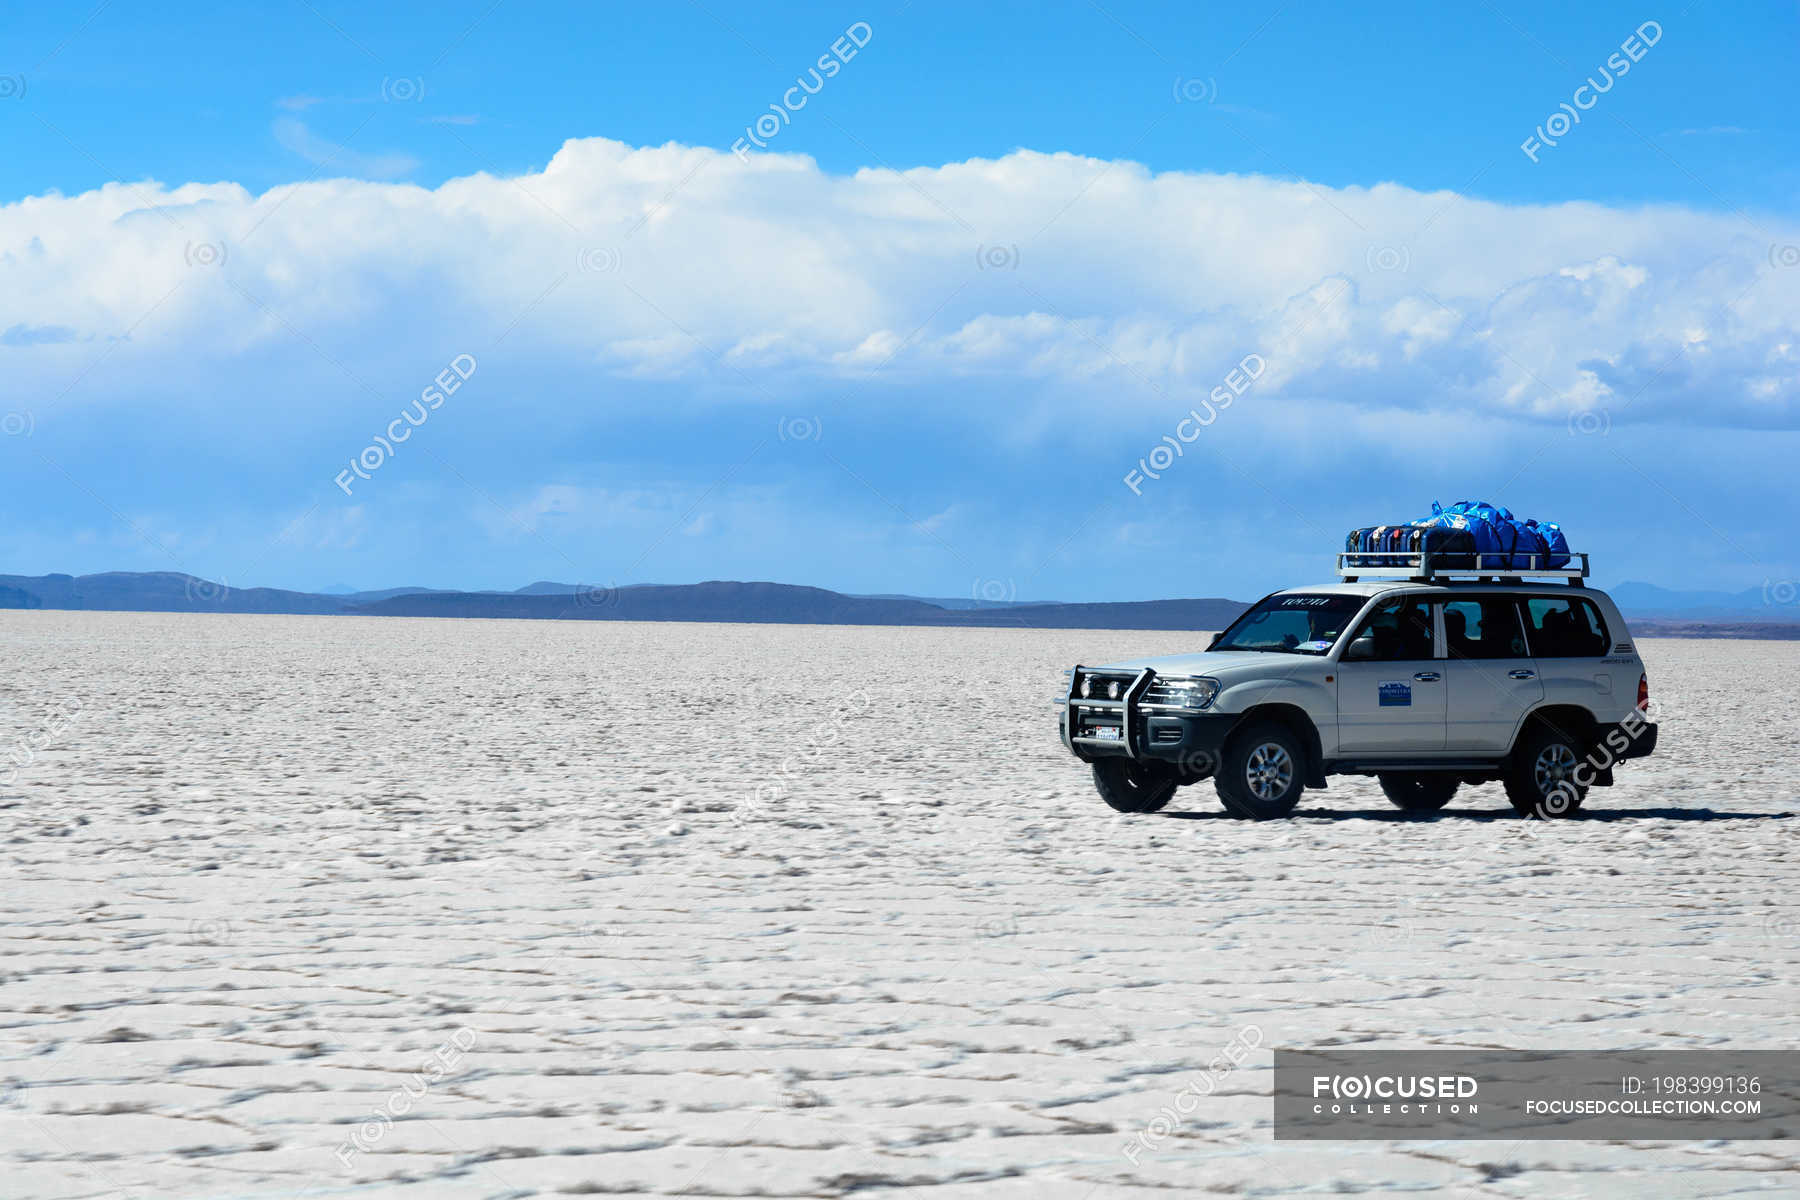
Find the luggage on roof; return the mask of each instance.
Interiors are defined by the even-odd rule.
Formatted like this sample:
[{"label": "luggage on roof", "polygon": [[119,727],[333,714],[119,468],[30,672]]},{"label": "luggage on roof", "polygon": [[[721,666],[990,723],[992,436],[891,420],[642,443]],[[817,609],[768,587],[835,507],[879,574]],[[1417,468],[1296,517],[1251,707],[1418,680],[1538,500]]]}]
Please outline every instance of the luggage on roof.
[{"label": "luggage on roof", "polygon": [[1346,561],[1358,569],[1396,569],[1520,572],[1567,569],[1573,558],[1564,532],[1557,523],[1517,518],[1509,509],[1484,501],[1460,500],[1448,506],[1433,502],[1431,515],[1404,524],[1371,526],[1349,531],[1345,540]]}]

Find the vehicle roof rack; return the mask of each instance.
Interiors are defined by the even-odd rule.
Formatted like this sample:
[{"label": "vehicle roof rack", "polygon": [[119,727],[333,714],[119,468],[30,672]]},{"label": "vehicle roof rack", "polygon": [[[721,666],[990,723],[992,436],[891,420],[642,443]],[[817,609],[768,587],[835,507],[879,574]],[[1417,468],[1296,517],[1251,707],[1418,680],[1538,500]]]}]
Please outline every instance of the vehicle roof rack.
[{"label": "vehicle roof rack", "polygon": [[1520,582],[1532,579],[1560,579],[1572,586],[1580,586],[1590,573],[1587,553],[1569,553],[1564,567],[1543,566],[1551,556],[1547,554],[1506,554],[1509,561],[1525,560],[1530,564],[1524,568],[1477,567],[1472,564],[1496,555],[1467,552],[1435,553],[1422,551],[1417,553],[1341,552],[1337,555],[1337,574],[1346,582],[1358,582],[1366,578],[1392,578],[1424,583],[1466,581],[1485,583]]}]

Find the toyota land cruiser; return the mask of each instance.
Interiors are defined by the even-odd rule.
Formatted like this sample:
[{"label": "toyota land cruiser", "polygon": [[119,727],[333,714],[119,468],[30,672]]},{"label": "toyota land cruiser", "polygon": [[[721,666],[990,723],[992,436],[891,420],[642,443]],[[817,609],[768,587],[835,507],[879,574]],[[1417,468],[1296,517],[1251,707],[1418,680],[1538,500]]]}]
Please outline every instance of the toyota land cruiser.
[{"label": "toyota land cruiser", "polygon": [[[1118,812],[1145,813],[1162,810],[1179,786],[1213,778],[1222,806],[1234,816],[1266,820],[1291,814],[1306,787],[1324,788],[1331,774],[1374,776],[1391,803],[1414,812],[1442,809],[1462,785],[1499,781],[1516,811],[1537,818],[1567,817],[1579,809],[1590,787],[1611,785],[1617,764],[1655,751],[1658,727],[1647,719],[1648,677],[1618,608],[1604,592],[1585,586],[1587,557],[1575,554],[1565,568],[1500,572],[1437,570],[1428,555],[1413,556],[1396,569],[1366,566],[1364,555],[1341,554],[1338,583],[1279,591],[1258,601],[1200,652],[1071,670],[1059,717],[1063,744],[1090,766],[1101,797]],[[1365,578],[1392,570],[1406,577],[1382,581]]]}]

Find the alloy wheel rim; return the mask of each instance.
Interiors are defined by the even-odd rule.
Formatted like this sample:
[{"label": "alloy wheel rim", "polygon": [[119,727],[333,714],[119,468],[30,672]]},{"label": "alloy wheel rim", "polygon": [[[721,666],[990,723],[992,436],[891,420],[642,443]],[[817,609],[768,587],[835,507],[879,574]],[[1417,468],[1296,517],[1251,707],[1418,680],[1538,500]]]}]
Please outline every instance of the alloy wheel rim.
[{"label": "alloy wheel rim", "polygon": [[1545,747],[1540,753],[1534,765],[1534,778],[1539,794],[1546,797],[1573,783],[1575,770],[1578,764],[1574,752],[1565,744],[1557,743]]},{"label": "alloy wheel rim", "polygon": [[1253,750],[1246,763],[1245,776],[1248,789],[1255,798],[1264,802],[1278,799],[1286,794],[1292,782],[1294,774],[1293,760],[1286,748],[1276,743],[1266,743]]}]

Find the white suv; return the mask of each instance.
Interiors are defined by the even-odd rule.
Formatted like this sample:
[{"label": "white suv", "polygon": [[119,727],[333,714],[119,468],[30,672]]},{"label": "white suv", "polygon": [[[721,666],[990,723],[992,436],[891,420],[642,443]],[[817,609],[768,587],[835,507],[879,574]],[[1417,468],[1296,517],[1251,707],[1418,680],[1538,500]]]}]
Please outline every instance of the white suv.
[{"label": "white suv", "polygon": [[[1654,752],[1658,727],[1646,719],[1648,680],[1625,623],[1609,596],[1581,585],[1587,566],[1542,572],[1433,573],[1428,560],[1413,561],[1414,576],[1385,582],[1360,580],[1371,571],[1340,555],[1341,583],[1279,591],[1257,602],[1202,652],[1071,670],[1060,718],[1063,745],[1091,766],[1100,795],[1117,811],[1143,813],[1164,808],[1178,786],[1213,777],[1221,804],[1234,815],[1265,820],[1290,814],[1306,787],[1323,787],[1331,774],[1374,775],[1393,804],[1412,812],[1442,808],[1462,784],[1501,781],[1514,808],[1529,817],[1563,817],[1578,810],[1590,786],[1610,786],[1617,763]],[[1548,574],[1567,582],[1530,581]]]}]

